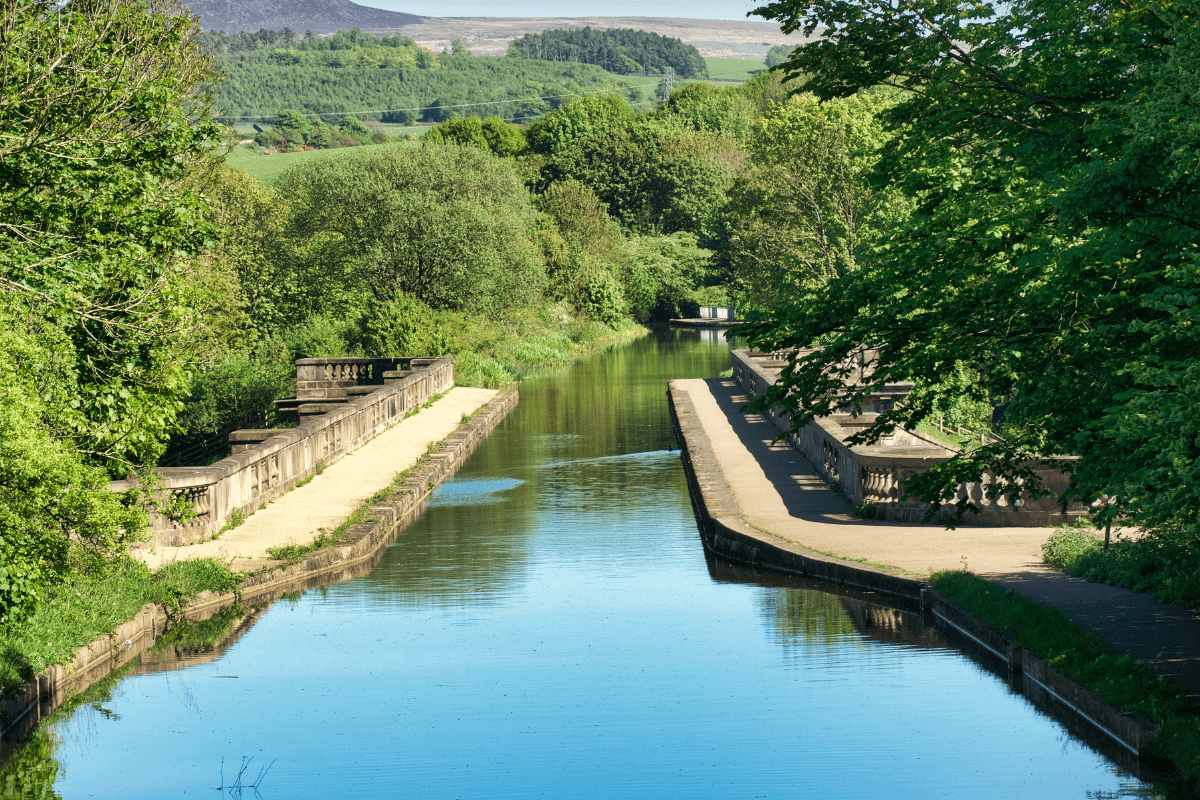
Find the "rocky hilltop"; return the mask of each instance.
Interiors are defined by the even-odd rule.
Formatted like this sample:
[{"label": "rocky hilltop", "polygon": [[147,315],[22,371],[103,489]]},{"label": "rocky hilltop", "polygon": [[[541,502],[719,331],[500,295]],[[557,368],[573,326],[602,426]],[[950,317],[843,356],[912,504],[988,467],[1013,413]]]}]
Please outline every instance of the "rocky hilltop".
[{"label": "rocky hilltop", "polygon": [[368,30],[397,28],[421,23],[424,18],[416,15],[373,8],[345,0],[194,0],[186,5],[200,17],[202,29],[236,33],[240,31],[277,30],[288,28],[301,34],[310,30],[316,33],[330,33],[355,27]]}]

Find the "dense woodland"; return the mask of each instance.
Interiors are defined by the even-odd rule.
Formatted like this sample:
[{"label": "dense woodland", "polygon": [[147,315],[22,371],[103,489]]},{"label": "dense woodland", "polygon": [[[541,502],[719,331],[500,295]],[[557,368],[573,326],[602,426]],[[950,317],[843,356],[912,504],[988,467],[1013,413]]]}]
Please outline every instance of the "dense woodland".
[{"label": "dense woodland", "polygon": [[678,39],[640,30],[624,29],[594,30],[589,27],[574,30],[555,29],[536,34],[527,34],[509,45],[509,56],[524,59],[577,62],[597,65],[610,72],[627,75],[660,74],[669,69],[682,78],[697,78],[707,75],[705,61],[696,48]]},{"label": "dense woodland", "polygon": [[432,122],[479,113],[517,120],[533,119],[577,95],[602,88],[618,91],[632,103],[641,102],[654,81],[616,78],[598,66],[570,61],[556,62],[470,55],[457,41],[449,52],[437,53],[417,46],[411,39],[394,36],[377,37],[354,30],[340,32],[331,37],[297,36],[288,31],[230,36],[214,32],[200,40],[223,76],[213,89],[218,120],[229,123],[244,121],[269,122],[285,108],[335,124],[344,116],[394,123]]},{"label": "dense woodland", "polygon": [[[761,12],[795,30],[834,32],[796,51],[781,68],[729,89],[692,82],[652,109],[610,91],[598,66],[449,53],[424,55],[403,39],[196,36],[194,19],[169,5],[131,0],[60,7],[48,1],[24,9],[6,32],[12,90],[0,97],[0,366],[0,624],[23,669],[54,662],[72,643],[25,640],[21,625],[72,586],[99,587],[146,522],[148,495],[110,493],[107,480],[137,473],[152,487],[154,466],[171,444],[204,437],[290,393],[295,357],[453,353],[461,380],[495,386],[515,381],[523,364],[561,360],[617,331],[712,304],[731,304],[757,318],[745,331],[759,348],[825,346],[788,367],[773,399],[807,417],[860,401],[870,384],[845,394],[835,367],[862,345],[879,346],[876,381],[913,380],[919,388],[865,436],[939,417],[1000,437],[930,471],[912,485],[927,499],[951,503],[956,485],[990,469],[1000,491],[1032,487],[1028,458],[1069,454],[1073,499],[1103,502],[1096,520],[1140,527],[1150,535],[1113,551],[1105,578],[1200,604],[1200,332],[1199,97],[1200,2],[1188,0],[1163,6],[1009,3],[1003,16],[940,8],[934,16],[875,0],[771,4]],[[444,121],[419,143],[387,141],[328,154],[291,169],[272,190],[223,163],[216,109],[274,117],[291,91],[299,113],[394,108],[398,97],[378,87],[420,84],[449,101],[563,88],[585,93],[536,109],[500,107]],[[300,137],[320,128],[297,112]],[[500,117],[539,115],[520,128]]]}]

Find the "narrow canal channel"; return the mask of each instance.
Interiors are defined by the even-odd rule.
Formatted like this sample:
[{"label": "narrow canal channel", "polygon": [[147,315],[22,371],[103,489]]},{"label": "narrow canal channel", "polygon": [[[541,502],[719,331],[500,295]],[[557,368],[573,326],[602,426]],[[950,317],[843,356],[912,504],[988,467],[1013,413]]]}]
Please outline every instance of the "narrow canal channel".
[{"label": "narrow canal channel", "polygon": [[263,798],[397,797],[1056,798],[1142,796],[1147,787],[1071,735],[910,615],[796,585],[787,579],[709,561],[702,550],[664,398],[668,378],[716,376],[730,366],[726,346],[688,332],[663,332],[521,385],[521,403],[367,576],[275,603],[220,657],[175,671],[141,670],[117,682],[105,702],[84,706],[55,725],[61,771],[55,790],[65,797],[214,797],[223,778],[228,787],[244,758],[254,757],[242,785],[272,764],[257,790]]}]

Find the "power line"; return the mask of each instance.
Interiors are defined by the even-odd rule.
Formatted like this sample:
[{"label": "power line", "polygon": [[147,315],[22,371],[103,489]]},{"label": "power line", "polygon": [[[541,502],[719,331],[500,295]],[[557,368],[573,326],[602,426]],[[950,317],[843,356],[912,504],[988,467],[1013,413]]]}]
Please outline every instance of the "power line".
[{"label": "power line", "polygon": [[[531,119],[538,119],[551,112],[545,112],[545,113],[520,117],[508,117],[502,119],[507,122],[516,122]],[[632,103],[628,105],[632,108],[649,105],[658,105],[658,100],[646,101],[639,103]]]},{"label": "power line", "polygon": [[[633,88],[640,88],[659,85],[655,83],[646,83],[593,91],[495,101],[438,106],[433,106],[409,108],[396,108],[368,110],[309,113],[300,114],[307,118],[321,118],[325,116],[347,116],[363,114],[385,113],[395,111],[412,111],[416,112],[437,109],[451,109],[488,106],[512,103],[528,102],[537,100],[560,99],[564,98],[624,91]],[[254,120],[271,115],[261,114],[257,115],[249,115],[233,118],[218,115],[218,117],[240,121]]]}]

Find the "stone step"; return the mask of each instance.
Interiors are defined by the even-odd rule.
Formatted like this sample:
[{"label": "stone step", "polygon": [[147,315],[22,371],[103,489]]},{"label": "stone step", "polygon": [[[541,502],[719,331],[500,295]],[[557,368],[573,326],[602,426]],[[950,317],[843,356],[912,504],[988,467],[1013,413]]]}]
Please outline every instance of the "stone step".
[{"label": "stone step", "polygon": [[229,441],[231,445],[231,453],[236,454],[242,452],[254,446],[279,433],[279,429],[242,429],[229,433]]},{"label": "stone step", "polygon": [[385,371],[382,373],[385,384],[391,384],[415,374],[413,370],[392,370],[390,371]]},{"label": "stone step", "polygon": [[336,410],[345,406],[346,400],[344,399],[340,401],[328,401],[317,403],[306,403],[298,407],[298,412],[301,418],[324,414]]}]

